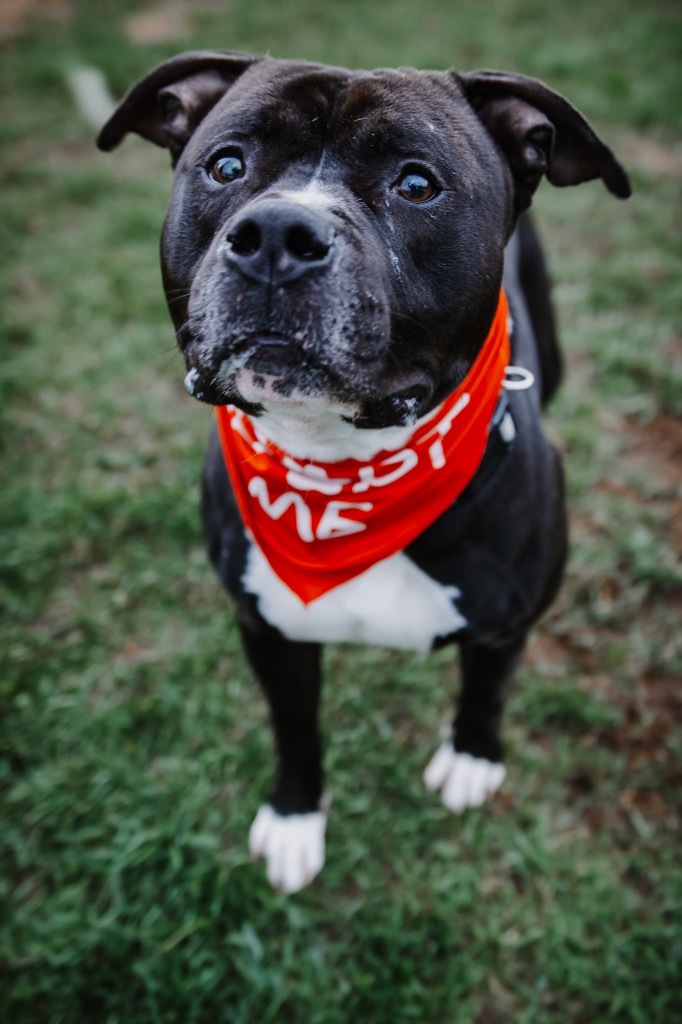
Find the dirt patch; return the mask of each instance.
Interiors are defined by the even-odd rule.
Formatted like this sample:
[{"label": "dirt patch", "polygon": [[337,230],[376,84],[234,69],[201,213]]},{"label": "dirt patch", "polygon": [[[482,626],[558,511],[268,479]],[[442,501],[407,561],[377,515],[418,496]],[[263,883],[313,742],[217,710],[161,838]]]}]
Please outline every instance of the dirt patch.
[{"label": "dirt patch", "polygon": [[0,39],[9,37],[21,31],[32,19],[43,18],[53,21],[65,22],[70,16],[71,8],[67,0],[2,0],[0,7]]},{"label": "dirt patch", "polygon": [[23,23],[30,12],[36,5],[32,0],[5,0],[1,8],[0,6],[0,35],[4,36],[12,33],[18,29]]},{"label": "dirt patch", "polygon": [[626,417],[622,432],[630,439],[625,451],[625,456],[630,460],[638,461],[666,485],[674,488],[682,484],[682,420],[669,414],[659,414],[647,423],[642,423],[634,417]]},{"label": "dirt patch", "polygon": [[646,694],[646,700],[649,705],[659,708],[663,714],[668,714],[672,718],[678,718],[682,722],[682,681],[674,675],[651,671],[644,675],[643,682]]},{"label": "dirt patch", "polygon": [[187,23],[184,9],[182,4],[164,3],[148,9],[128,19],[126,23],[126,31],[132,42],[142,45],[155,44],[178,40],[184,37],[187,32]]},{"label": "dirt patch", "polygon": [[682,144],[666,144],[642,135],[626,134],[619,143],[618,151],[626,165],[639,170],[654,177],[672,177],[676,178],[682,175]]},{"label": "dirt patch", "polygon": [[567,665],[573,664],[572,653],[564,640],[554,635],[548,628],[542,626],[537,630],[531,633],[529,640],[526,660],[536,671],[544,676],[552,677],[565,674]]},{"label": "dirt patch", "polygon": [[612,802],[606,802],[599,794],[599,783],[588,770],[580,769],[566,780],[566,801],[568,806],[576,808],[584,825],[592,831],[612,830],[626,824],[641,830],[641,820],[673,830],[678,829],[680,808],[676,806],[682,780],[682,770],[674,759],[671,747],[676,721],[676,715],[632,700],[620,723],[601,730],[594,737],[595,745],[621,755],[624,760],[625,776],[629,781]]}]

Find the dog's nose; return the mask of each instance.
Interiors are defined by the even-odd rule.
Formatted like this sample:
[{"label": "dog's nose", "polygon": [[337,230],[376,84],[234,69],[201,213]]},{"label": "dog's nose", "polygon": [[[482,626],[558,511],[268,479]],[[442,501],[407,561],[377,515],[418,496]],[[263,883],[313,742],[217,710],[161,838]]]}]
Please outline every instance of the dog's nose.
[{"label": "dog's nose", "polygon": [[238,217],[228,229],[226,254],[229,261],[247,277],[255,281],[272,285],[284,285],[326,265],[330,261],[334,231],[330,224],[317,213],[298,204],[273,199],[261,201]]}]

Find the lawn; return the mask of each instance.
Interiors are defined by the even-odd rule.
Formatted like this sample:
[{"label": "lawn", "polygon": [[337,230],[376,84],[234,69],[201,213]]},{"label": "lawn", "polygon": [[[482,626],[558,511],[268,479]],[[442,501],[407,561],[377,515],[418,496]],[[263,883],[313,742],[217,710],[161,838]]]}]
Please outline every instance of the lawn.
[{"label": "lawn", "polygon": [[[0,502],[0,1019],[15,1024],[600,1024],[665,1024],[682,1019],[681,691],[682,387],[679,112],[682,18],[673,0],[580,0],[550,7],[535,0],[427,1],[199,0],[147,9],[137,2],[22,1],[0,14],[1,483]],[[456,687],[452,650],[427,657],[361,648],[328,648],[324,716],[332,806],[327,866],[312,888],[290,899],[272,892],[245,847],[248,826],[270,785],[272,762],[265,707],[239,647],[230,605],[204,559],[197,515],[199,469],[211,412],[187,397],[160,284],[157,241],[170,181],[167,154],[134,138],[113,155],[99,154],[69,92],[66,75],[76,65],[99,67],[117,96],[154,63],[182,49],[215,46],[358,66],[500,67],[540,76],[582,108],[628,168],[636,191],[620,204],[597,183],[559,192],[544,184],[535,205],[552,266],[568,373],[547,425],[566,457],[573,546],[563,591],[534,636],[506,718],[508,778],[497,800],[458,819],[424,792],[420,779]]]}]

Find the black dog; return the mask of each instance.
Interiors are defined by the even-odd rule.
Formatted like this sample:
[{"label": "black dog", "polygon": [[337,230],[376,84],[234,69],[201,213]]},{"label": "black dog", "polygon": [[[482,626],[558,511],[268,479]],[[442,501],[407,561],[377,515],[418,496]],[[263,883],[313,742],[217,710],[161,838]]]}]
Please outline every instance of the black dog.
[{"label": "black dog", "polygon": [[567,548],[560,458],[542,433],[539,410],[558,385],[560,364],[544,260],[525,210],[542,176],[563,187],[600,177],[615,196],[629,196],[629,180],[612,154],[572,106],[539,81],[489,70],[465,74],[385,70],[370,73],[221,52],[194,52],[164,62],[131,90],[100,134],[99,147],[109,151],[131,130],[170,150],[176,173],[162,240],[163,284],[187,368],[187,391],[220,408],[204,471],[203,520],[211,560],[236,601],[246,652],[269,700],[280,761],[275,791],[251,827],[251,851],[267,859],[270,882],[291,893],[309,882],[323,866],[326,815],[318,716],[321,641],[356,641],[425,649],[456,640],[461,651],[462,693],[452,733],[428,765],[424,780],[454,812],[479,804],[503,782],[499,729],[505,696],[529,629],[557,592]]}]

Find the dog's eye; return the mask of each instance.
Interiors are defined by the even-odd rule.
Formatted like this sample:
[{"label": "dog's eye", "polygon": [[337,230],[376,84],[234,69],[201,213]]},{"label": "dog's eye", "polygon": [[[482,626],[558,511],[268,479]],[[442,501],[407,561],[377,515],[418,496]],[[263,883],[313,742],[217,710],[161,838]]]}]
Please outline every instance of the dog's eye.
[{"label": "dog's eye", "polygon": [[214,161],[209,171],[211,178],[219,184],[228,184],[244,176],[245,172],[245,166],[244,162],[240,156],[236,154],[223,155]]},{"label": "dog's eye", "polygon": [[392,189],[402,198],[414,204],[424,203],[433,198],[438,192],[438,188],[430,178],[419,172],[411,171],[401,176]]}]

